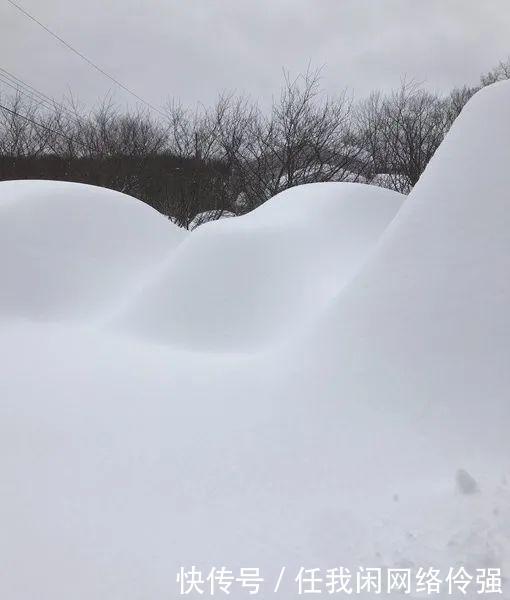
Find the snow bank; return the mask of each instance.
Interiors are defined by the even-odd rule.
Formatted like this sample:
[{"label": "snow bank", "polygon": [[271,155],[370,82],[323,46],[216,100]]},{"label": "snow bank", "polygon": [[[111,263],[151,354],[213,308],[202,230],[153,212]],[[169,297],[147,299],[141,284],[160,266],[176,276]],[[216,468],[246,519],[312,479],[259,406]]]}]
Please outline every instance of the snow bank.
[{"label": "snow bank", "polygon": [[335,183],[321,183],[294,187],[279,194],[254,211],[242,217],[208,223],[193,232],[172,257],[166,269],[128,312],[125,322],[142,335],[192,348],[232,350],[257,347],[285,337],[319,313],[324,306],[350,279],[364,261],[399,208],[404,197],[396,192],[359,184]]},{"label": "snow bank", "polygon": [[0,183],[0,272],[3,276],[0,291],[0,318],[15,315],[37,319],[55,319],[96,315],[115,305],[156,265],[166,258],[184,237],[184,233],[147,205],[124,194],[93,186],[73,183],[45,181],[11,181]]},{"label": "snow bank", "polygon": [[510,113],[508,106],[510,83],[506,82],[483,90],[466,106],[402,209],[383,237],[376,256],[332,306],[317,329],[311,351],[324,369],[327,356],[334,357],[332,369],[340,362],[351,372],[364,371],[366,395],[394,408],[398,401],[437,418],[436,430],[444,439],[457,440],[460,448],[466,445],[466,432],[499,450],[507,433],[507,425],[510,421],[510,405],[506,399],[510,377],[506,366],[510,363],[510,320],[508,312],[510,297],[510,173],[506,166],[510,160]]},{"label": "snow bank", "polygon": [[[299,567],[438,567],[445,577],[449,567],[463,565],[470,571],[492,565],[510,573],[509,408],[509,266],[508,205],[510,146],[510,83],[489,88],[471,100],[409,199],[353,280],[335,280],[323,297],[328,309],[308,322],[306,335],[253,354],[194,353],[88,327],[8,321],[0,322],[0,494],[2,505],[0,516],[0,597],[12,599],[109,600],[161,599],[180,596],[175,576],[181,566],[214,567],[260,567],[267,582],[260,596],[288,600],[297,597],[296,577]],[[273,243],[263,211],[274,211],[275,232],[294,242],[302,235],[309,251],[315,239],[335,246],[328,226],[336,211],[315,220],[316,231],[309,240],[302,229],[306,200],[288,210],[274,202],[250,217],[203,225],[175,251],[198,256],[198,249],[235,248],[214,238],[233,239],[238,225],[242,257],[257,255],[244,238],[262,236],[260,246]],[[323,277],[322,264],[305,263],[303,272],[314,285]],[[161,315],[155,291],[142,290],[145,309]],[[282,566],[288,567],[279,594],[272,592]],[[170,263],[164,267],[161,291],[173,268]],[[241,279],[234,291],[241,294],[248,281]],[[480,598],[473,586],[467,598]]]},{"label": "snow bank", "polygon": [[[510,387],[510,319],[508,308],[510,301],[510,173],[506,167],[510,160],[510,81],[483,90],[468,103],[405,204],[382,237],[376,253],[309,330],[301,345],[287,352],[286,395],[317,400],[313,410],[335,425],[338,440],[331,439],[330,453],[336,452],[336,464],[326,452],[314,457],[342,476],[330,482],[330,500],[337,508],[329,521],[339,524],[342,506],[368,539],[354,541],[352,553],[363,551],[367,562],[420,566],[431,562],[444,570],[462,564],[472,571],[482,564],[499,567],[508,575],[510,568],[510,512],[499,507],[509,499],[508,476],[510,405],[507,394]],[[392,488],[396,494],[398,508],[392,516],[384,510],[384,503]],[[316,437],[329,435],[313,424],[306,430],[311,454]],[[363,510],[352,509],[355,498],[373,498]],[[325,555],[338,551],[324,548]]]}]

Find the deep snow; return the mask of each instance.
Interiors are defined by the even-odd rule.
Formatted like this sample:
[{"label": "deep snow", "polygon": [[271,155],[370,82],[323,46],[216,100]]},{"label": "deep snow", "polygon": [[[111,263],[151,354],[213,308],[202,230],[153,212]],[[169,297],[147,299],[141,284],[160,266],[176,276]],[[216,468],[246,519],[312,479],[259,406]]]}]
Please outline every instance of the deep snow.
[{"label": "deep snow", "polygon": [[170,257],[166,266],[133,302],[122,319],[125,325],[144,337],[161,340],[187,348],[230,351],[258,348],[292,335],[320,312],[358,270],[400,207],[403,196],[393,191],[357,184],[319,183],[301,186],[282,192],[253,212],[238,218],[212,222],[201,226]]},{"label": "deep snow", "polygon": [[74,183],[43,181],[0,181],[0,271],[3,283],[0,289],[0,317],[15,315],[46,320],[54,320],[97,316],[114,307],[157,267],[185,237],[185,231],[173,225],[157,211],[127,195],[98,187]]},{"label": "deep snow", "polygon": [[[92,304],[81,303],[75,313],[68,286],[50,303],[40,304],[36,282],[16,287],[16,302],[1,303],[0,338],[0,501],[0,597],[12,600],[130,600],[178,597],[175,576],[180,566],[260,567],[273,586],[282,565],[290,574],[276,598],[296,598],[295,576],[299,567],[368,566],[501,567],[504,574],[510,572],[509,408],[509,284],[510,82],[483,90],[468,104],[411,195],[378,241],[399,200],[387,191],[338,185],[338,204],[320,185],[293,190],[247,217],[203,225],[179,245],[173,230],[152,248],[149,235],[140,234],[148,266],[132,272],[119,294],[118,311],[112,311],[113,285],[100,320],[87,318],[102,305],[102,275]],[[241,303],[251,302],[267,272],[269,287],[281,284],[269,263],[273,251],[281,261],[282,293],[289,307],[289,316],[271,305],[271,295],[262,296],[269,320],[257,323],[261,335],[236,314],[227,341],[207,319],[229,325],[221,310],[236,307],[230,294],[238,292]],[[59,253],[32,255],[34,265],[12,237],[14,261],[1,263],[2,273],[50,272]],[[0,194],[10,211],[11,224],[32,220],[32,213],[6,184],[0,184]],[[351,231],[355,223],[364,242],[354,246],[352,270],[333,231]],[[53,240],[66,221],[42,209],[40,236]],[[182,310],[187,297],[208,337],[189,319],[170,327],[173,304]],[[213,270],[230,293],[223,303],[208,305],[209,284],[217,294],[223,289],[210,274],[203,288],[200,280]],[[300,267],[310,296],[297,312],[293,286],[300,285]],[[272,227],[292,247],[304,244],[295,261],[274,240]],[[53,307],[66,305],[66,313],[87,315],[83,319],[62,320]],[[244,280],[233,256],[260,278]],[[76,267],[72,241],[80,244],[76,229],[65,254]],[[181,253],[190,273],[190,280],[174,265]],[[252,337],[247,354],[239,330]],[[374,217],[378,196],[385,218]],[[169,257],[155,267],[151,257],[165,254]],[[160,227],[152,212],[146,229]],[[137,218],[126,217],[136,238]],[[104,219],[98,202],[93,221]],[[163,334],[152,341],[157,321]],[[325,204],[318,215],[314,200]],[[371,229],[362,229],[371,214]],[[465,493],[471,478],[475,488]],[[125,206],[114,202],[120,215]]]}]

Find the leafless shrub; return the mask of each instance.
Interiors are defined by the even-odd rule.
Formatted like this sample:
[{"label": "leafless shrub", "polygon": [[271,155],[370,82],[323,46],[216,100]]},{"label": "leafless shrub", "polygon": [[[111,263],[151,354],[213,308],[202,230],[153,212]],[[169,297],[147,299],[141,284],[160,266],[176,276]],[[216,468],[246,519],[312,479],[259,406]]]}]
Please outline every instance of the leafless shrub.
[{"label": "leafless shrub", "polygon": [[358,107],[358,116],[359,138],[369,162],[372,179],[383,179],[387,186],[400,192],[408,193],[416,183],[441,142],[451,123],[448,100],[426,91],[415,84],[403,83],[400,89],[388,95],[374,93]]},{"label": "leafless shrub", "polygon": [[268,114],[246,99],[227,96],[221,98],[215,110],[217,128],[224,157],[231,170],[235,188],[244,210],[250,210],[284,189],[300,184],[323,181],[359,180],[362,171],[360,159],[361,149],[355,143],[350,126],[351,104],[344,94],[336,98],[323,97],[320,90],[320,72],[309,71],[304,75],[292,80],[286,73],[281,94],[274,102]]},{"label": "leafless shrub", "polygon": [[[196,215],[213,219],[228,213],[239,214],[253,209],[282,190],[301,184],[324,181],[364,181],[408,193],[416,183],[454,120],[478,87],[458,87],[445,97],[434,94],[413,83],[406,83],[390,94],[374,93],[355,106],[345,93],[333,98],[322,94],[320,70],[310,70],[294,79],[285,72],[282,91],[266,111],[248,98],[224,93],[210,110],[201,106],[192,112],[173,102],[167,106],[167,119],[155,118],[144,110],[121,111],[108,96],[93,110],[87,111],[71,97],[61,103],[23,93],[0,97],[0,179],[25,178],[51,178],[91,183],[122,191],[142,199],[183,227],[192,228]],[[481,77],[482,86],[510,77],[510,59]]]},{"label": "leafless shrub", "polygon": [[483,74],[480,79],[481,85],[486,86],[490,85],[499,81],[510,79],[510,56],[505,61],[501,61],[497,66],[487,73]]}]

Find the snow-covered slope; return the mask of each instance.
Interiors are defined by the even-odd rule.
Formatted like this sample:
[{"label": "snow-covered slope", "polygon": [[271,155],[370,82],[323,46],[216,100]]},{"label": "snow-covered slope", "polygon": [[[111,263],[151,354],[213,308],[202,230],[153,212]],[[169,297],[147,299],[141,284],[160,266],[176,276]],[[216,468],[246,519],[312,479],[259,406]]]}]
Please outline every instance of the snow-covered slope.
[{"label": "snow-covered slope", "polygon": [[[510,83],[506,82],[480,91],[464,110],[379,245],[377,254],[353,283],[332,305],[317,330],[311,353],[324,367],[326,356],[334,357],[332,368],[340,361],[352,372],[363,369],[372,397],[376,388],[378,402],[394,406],[400,396],[406,405],[435,414],[442,435],[449,440],[460,435],[459,444],[466,443],[464,424],[477,439],[483,438],[499,449],[510,421],[510,404],[505,400],[510,376],[507,367],[510,363],[510,320],[508,309],[510,298],[510,173],[506,166],[510,160],[510,111],[508,107]],[[448,436],[444,428],[452,428]]]},{"label": "snow-covered slope", "polygon": [[[510,162],[510,81],[483,90],[469,102],[401,210],[382,237],[376,254],[310,329],[301,346],[286,354],[292,374],[286,394],[320,399],[314,410],[324,412],[337,428],[336,452],[341,456],[337,466],[347,484],[337,496],[338,507],[357,489],[361,497],[383,498],[394,488],[399,504],[393,514],[385,512],[381,503],[372,521],[351,513],[350,520],[361,526],[369,523],[372,539],[379,549],[370,555],[373,561],[409,564],[415,567],[431,561],[444,569],[462,563],[471,571],[483,564],[501,567],[507,575],[510,570],[510,522],[508,476],[510,405],[507,394],[510,388],[510,279],[510,172],[505,166]],[[479,493],[465,495],[462,481],[465,470],[479,482]]]},{"label": "snow-covered slope", "polygon": [[[510,148],[510,82],[485,89],[468,104],[420,182],[356,276],[340,285],[321,313],[309,318],[302,336],[253,354],[191,353],[167,344],[152,345],[142,337],[75,325],[6,321],[0,322],[0,532],[0,597],[12,600],[129,600],[179,597],[176,575],[180,567],[199,566],[206,576],[210,567],[260,567],[266,580],[259,596],[290,600],[298,596],[295,578],[300,567],[325,569],[339,566],[439,568],[444,579],[450,567],[464,565],[469,572],[492,565],[510,573],[509,408],[509,282],[510,237],[507,233]],[[244,230],[243,218],[198,228],[188,239],[202,231],[199,242],[237,224]],[[276,228],[298,231],[290,201]],[[283,566],[287,567],[279,594],[272,591]],[[235,587],[231,597],[242,598],[248,590]],[[480,598],[473,585],[467,597]],[[171,266],[161,269],[165,281]]]},{"label": "snow-covered slope", "polygon": [[140,201],[121,193],[83,184],[46,181],[9,181],[0,183],[0,272],[2,276],[0,291],[0,318],[13,315],[44,320],[97,315],[112,308],[158,264],[165,260],[184,237],[184,232],[171,224],[161,215]]},{"label": "snow-covered slope", "polygon": [[253,348],[285,337],[319,313],[325,305],[352,277],[360,267],[399,208],[404,197],[396,192],[359,184],[337,183],[321,183],[294,187],[279,194],[254,211],[242,217],[208,223],[196,230],[169,260],[168,266],[136,301],[122,321],[144,336],[184,346],[209,350],[215,348],[231,351],[241,348]]}]

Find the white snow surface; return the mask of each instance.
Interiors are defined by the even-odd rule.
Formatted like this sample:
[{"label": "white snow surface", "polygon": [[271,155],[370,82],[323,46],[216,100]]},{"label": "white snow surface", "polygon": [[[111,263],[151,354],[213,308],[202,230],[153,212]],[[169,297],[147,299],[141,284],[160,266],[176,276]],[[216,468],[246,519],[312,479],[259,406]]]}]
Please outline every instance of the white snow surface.
[{"label": "white snow surface", "polygon": [[0,293],[0,318],[13,315],[35,319],[52,320],[98,316],[106,310],[111,309],[159,263],[164,261],[172,251],[185,238],[185,233],[147,205],[119,192],[82,184],[34,180],[0,182],[0,272],[3,278]]},{"label": "white snow surface", "polygon": [[357,184],[318,183],[299,186],[280,193],[256,210],[244,216],[205,224],[195,231],[168,260],[168,265],[135,300],[123,320],[141,335],[188,348],[226,351],[257,348],[286,338],[318,314],[358,270],[400,207],[403,196],[395,192]]},{"label": "white snow surface", "polygon": [[[93,302],[80,298],[75,310],[66,280],[61,292],[52,278],[53,302],[40,302],[41,277],[55,265],[66,275],[56,245],[32,261],[10,230],[40,220],[47,240],[58,239],[67,222],[54,208],[50,183],[40,187],[45,203],[33,212],[13,190],[26,184],[0,184],[1,274],[10,287],[0,306],[0,597],[12,600],[126,600],[178,598],[175,576],[180,566],[257,566],[273,586],[283,565],[288,573],[276,597],[287,600],[297,596],[294,578],[299,567],[371,566],[499,568],[510,573],[510,501],[509,478],[510,250],[510,83],[499,83],[478,93],[467,105],[421,179],[392,222],[399,198],[387,191],[341,184],[293,189],[246,217],[205,224],[182,241],[173,228],[150,248],[149,228],[160,229],[150,210],[142,239],[136,242],[139,205],[132,200],[122,205],[132,211],[128,257],[138,245],[166,260],[128,269],[128,282],[114,282],[107,292],[109,319],[90,319],[102,300],[104,277],[88,272]],[[245,320],[251,317],[260,281],[279,287],[285,306],[263,286],[259,298],[268,314],[253,327],[234,312],[231,329],[222,311],[236,307],[230,293],[249,305]],[[105,235],[116,225],[97,199],[90,220],[109,220]],[[184,310],[186,297],[199,322],[197,326]],[[61,319],[61,307],[83,319]],[[115,287],[118,292],[118,311],[110,309]],[[28,200],[37,208],[37,183]],[[215,329],[200,311],[223,324]],[[23,287],[12,273],[27,273]],[[199,274],[180,272],[179,262]],[[174,319],[177,306],[183,323]]]}]

